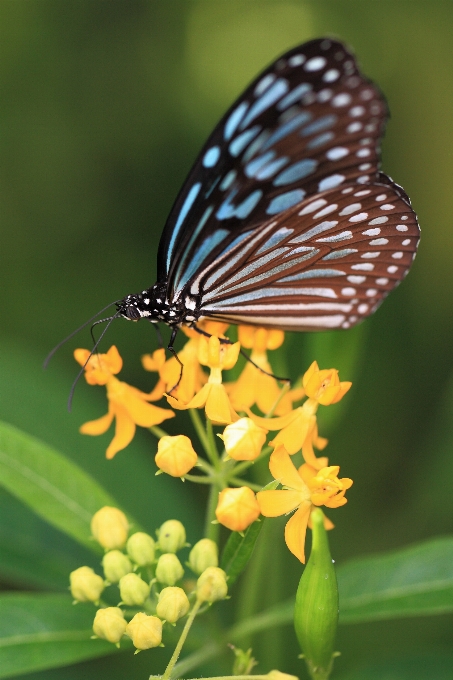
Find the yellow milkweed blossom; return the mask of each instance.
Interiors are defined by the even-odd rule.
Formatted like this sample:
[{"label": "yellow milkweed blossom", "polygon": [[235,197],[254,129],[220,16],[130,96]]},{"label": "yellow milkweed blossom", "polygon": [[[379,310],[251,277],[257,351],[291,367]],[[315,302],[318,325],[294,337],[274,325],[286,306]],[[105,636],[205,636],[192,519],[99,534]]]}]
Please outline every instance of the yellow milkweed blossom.
[{"label": "yellow milkweed blossom", "polygon": [[[324,505],[331,508],[339,507],[348,501],[344,496],[347,489],[351,487],[353,482],[348,478],[338,479],[339,466],[328,467],[318,470],[305,463],[298,469],[294,465],[290,456],[283,446],[279,446],[270,456],[269,468],[274,478],[280,481],[284,488],[283,490],[265,490],[257,493],[257,501],[262,514],[267,517],[275,517],[297,510],[287,523],[285,529],[285,541],[289,549],[301,562],[305,564],[305,553],[304,548],[306,531],[313,506]],[[326,528],[333,528],[333,524],[327,519]]]},{"label": "yellow milkweed blossom", "polygon": [[228,424],[239,419],[239,415],[234,411],[225,388],[222,382],[222,371],[230,369],[236,364],[240,349],[240,343],[222,343],[218,337],[212,335],[208,338],[201,335],[198,346],[198,359],[200,363],[207,366],[211,369],[208,381],[194,397],[188,403],[183,404],[171,395],[167,395],[167,400],[172,407],[178,410],[184,410],[192,408],[205,408],[206,417],[215,424]]},{"label": "yellow milkweed blossom", "polygon": [[352,382],[340,382],[337,369],[320,370],[316,361],[314,361],[304,375],[302,381],[303,387],[308,398],[301,406],[282,416],[273,418],[261,418],[251,413],[249,414],[256,424],[271,431],[279,431],[276,437],[269,444],[275,447],[282,445],[291,456],[301,449],[306,462],[315,468],[320,469],[326,466],[328,462],[326,458],[316,458],[313,449],[315,447],[322,450],[327,445],[327,440],[319,437],[317,429],[316,414],[319,404],[326,405],[337,403],[351,387]]},{"label": "yellow milkweed blossom", "polygon": [[119,373],[122,367],[122,360],[116,347],[112,346],[106,354],[91,355],[88,349],[75,349],[74,356],[77,362],[84,367],[86,381],[92,385],[105,385],[107,389],[107,396],[109,404],[108,413],[103,417],[83,424],[80,429],[81,433],[95,436],[105,433],[115,418],[116,422],[115,435],[106,452],[106,457],[111,460],[117,452],[125,448],[133,439],[137,425],[144,427],[148,427],[162,423],[166,419],[174,417],[174,413],[170,410],[161,408],[150,404],[150,396],[130,385],[117,379],[114,374]]}]

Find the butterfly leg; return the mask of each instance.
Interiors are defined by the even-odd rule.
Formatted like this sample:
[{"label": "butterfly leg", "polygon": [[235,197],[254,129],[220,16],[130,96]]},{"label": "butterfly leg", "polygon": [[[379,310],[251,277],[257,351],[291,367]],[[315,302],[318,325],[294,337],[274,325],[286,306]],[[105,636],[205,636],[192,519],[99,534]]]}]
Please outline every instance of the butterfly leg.
[{"label": "butterfly leg", "polygon": [[170,352],[180,365],[180,374],[178,380],[168,392],[170,394],[177,388],[181,381],[183,374],[183,370],[184,366],[179,357],[174,347],[174,342],[177,335],[179,328],[176,326],[172,328],[170,340],[167,346],[168,351]]}]

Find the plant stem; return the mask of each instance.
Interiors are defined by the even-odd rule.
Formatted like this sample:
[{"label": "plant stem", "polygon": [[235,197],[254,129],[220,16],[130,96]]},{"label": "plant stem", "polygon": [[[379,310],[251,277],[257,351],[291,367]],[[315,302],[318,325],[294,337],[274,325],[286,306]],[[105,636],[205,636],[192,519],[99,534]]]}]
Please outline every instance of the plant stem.
[{"label": "plant stem", "polygon": [[207,456],[210,457],[210,446],[209,441],[199,415],[198,410],[194,409],[189,409],[189,413],[194,427],[197,433],[197,435],[200,441]]},{"label": "plant stem", "polygon": [[206,510],[205,529],[204,536],[214,541],[218,544],[220,531],[220,525],[212,523],[215,518],[215,511],[217,506],[219,490],[217,484],[212,484],[209,491],[208,505]]},{"label": "plant stem", "polygon": [[200,600],[197,600],[194,605],[185,625],[178,642],[176,646],[172,656],[162,677],[162,680],[168,680],[175,665],[178,659],[190,629],[198,611],[202,603]]},{"label": "plant stem", "polygon": [[164,436],[168,436],[167,432],[161,428],[157,426],[151,426],[147,429],[152,433],[159,439]]}]

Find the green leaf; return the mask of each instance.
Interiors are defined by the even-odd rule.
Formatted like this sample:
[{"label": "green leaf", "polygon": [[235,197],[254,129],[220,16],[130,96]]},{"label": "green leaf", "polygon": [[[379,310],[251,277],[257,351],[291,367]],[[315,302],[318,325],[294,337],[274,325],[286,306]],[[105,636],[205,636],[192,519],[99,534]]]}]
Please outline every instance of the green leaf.
[{"label": "green leaf", "polygon": [[83,564],[95,568],[99,568],[99,558],[82,546],[52,527],[17,499],[0,487],[0,577],[3,582],[11,584],[20,589],[29,588],[47,589],[52,591],[59,590],[67,593],[69,573]]},{"label": "green leaf", "polygon": [[23,673],[61,666],[87,659],[115,653],[115,646],[101,640],[90,640],[95,609],[94,605],[84,604],[72,605],[70,595],[50,594],[9,593],[0,596],[0,678],[8,678]]},{"label": "green leaf", "polygon": [[428,680],[451,680],[452,676],[453,660],[453,654],[438,653],[434,655],[426,655],[413,658],[396,659],[380,661],[363,667],[341,676],[341,680]]},{"label": "green leaf", "polygon": [[[221,562],[221,567],[227,574],[229,587],[234,584],[240,574],[245,568],[251,556],[257,540],[263,526],[265,520],[261,517],[261,521],[255,521],[249,526],[243,535],[235,531],[231,533],[222,553]],[[274,489],[278,486],[279,481],[274,481],[263,487],[263,490]]]},{"label": "green leaf", "polygon": [[339,567],[337,573],[340,598],[340,623],[348,623],[453,612],[453,537],[446,537],[432,540],[388,554],[356,559]]},{"label": "green leaf", "polygon": [[0,482],[8,491],[26,504],[53,526],[59,529],[90,549],[99,552],[100,548],[90,538],[90,519],[97,510],[106,505],[117,505],[114,499],[89,475],[54,449],[8,424],[0,422]]}]

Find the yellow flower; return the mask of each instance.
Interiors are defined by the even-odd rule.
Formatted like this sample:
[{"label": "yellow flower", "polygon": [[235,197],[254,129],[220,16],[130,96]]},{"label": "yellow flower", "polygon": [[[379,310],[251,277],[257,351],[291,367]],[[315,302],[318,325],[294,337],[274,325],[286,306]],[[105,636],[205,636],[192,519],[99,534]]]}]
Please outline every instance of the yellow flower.
[{"label": "yellow flower", "polygon": [[162,622],[158,617],[146,615],[145,613],[139,611],[126,626],[125,632],[132,640],[133,644],[137,650],[144,650],[159,646],[162,640]]},{"label": "yellow flower", "polygon": [[308,397],[323,405],[328,405],[336,403],[341,400],[344,395],[350,388],[352,383],[348,381],[342,382],[339,381],[338,372],[336,369],[330,369],[320,370],[316,361],[314,361],[305,374],[303,378],[303,386]]},{"label": "yellow flower", "polygon": [[112,346],[106,354],[94,355],[89,358],[90,352],[84,349],[77,349],[74,353],[76,361],[83,366],[88,359],[85,371],[86,380],[90,384],[106,385],[109,404],[108,414],[96,420],[87,422],[81,426],[80,432],[93,436],[105,433],[116,418],[116,426],[115,435],[106,452],[106,458],[111,459],[119,451],[125,448],[133,439],[137,425],[144,427],[150,427],[161,423],[166,419],[174,417],[174,412],[157,407],[148,403],[150,396],[114,377],[122,368],[122,360],[115,346]]},{"label": "yellow flower", "polygon": [[256,425],[252,419],[248,418],[242,418],[227,426],[222,435],[218,435],[224,442],[226,453],[230,458],[238,461],[247,460],[253,460],[258,457],[266,440],[267,431]]},{"label": "yellow flower", "polygon": [[301,449],[305,461],[317,469],[321,469],[327,465],[328,459],[324,457],[316,458],[313,447],[323,450],[327,444],[327,440],[318,436],[316,414],[319,404],[326,405],[338,402],[350,388],[353,383],[339,381],[337,369],[319,370],[318,364],[314,361],[303,377],[303,386],[308,398],[301,406],[282,416],[274,418],[261,418],[249,412],[250,416],[256,424],[271,431],[279,431],[276,437],[269,444],[275,447],[282,445],[291,456]]},{"label": "yellow flower", "polygon": [[218,337],[212,335],[208,338],[201,335],[198,347],[198,358],[201,364],[208,366],[211,370],[208,381],[194,397],[188,403],[183,404],[169,394],[166,398],[172,407],[178,410],[182,410],[205,407],[206,417],[216,424],[228,424],[240,418],[231,406],[228,396],[222,381],[222,370],[227,370],[233,367],[237,360],[240,349],[240,343],[231,344],[221,343]]},{"label": "yellow flower", "polygon": [[160,439],[158,443],[158,450],[155,459],[156,465],[164,472],[174,477],[183,477],[197,462],[197,455],[192,446],[191,440],[186,435],[178,435],[176,436],[165,436]]},{"label": "yellow flower", "polygon": [[273,373],[272,369],[267,358],[267,350],[279,348],[285,338],[282,330],[270,330],[249,326],[239,326],[238,336],[241,346],[251,350],[250,359],[257,365],[247,362],[238,380],[227,387],[233,407],[238,411],[247,409],[256,404],[263,413],[268,413],[278,401],[275,411],[276,415],[282,415],[292,409],[292,400],[290,395],[286,394],[279,400],[281,390],[275,378],[262,372]]},{"label": "yellow flower", "polygon": [[[332,508],[344,505],[347,501],[344,497],[345,492],[352,484],[352,480],[346,478],[338,479],[339,466],[324,467],[320,472],[307,464],[303,464],[299,469],[295,467],[288,453],[282,445],[271,454],[269,465],[270,470],[274,478],[280,481],[285,490],[269,490],[258,492],[257,499],[262,515],[269,517],[275,517],[297,510],[287,523],[285,529],[285,541],[289,549],[301,562],[305,563],[304,543],[311,511],[314,505],[325,505]],[[327,519],[326,528],[333,528],[332,524]]]},{"label": "yellow flower", "polygon": [[215,512],[217,520],[223,525],[233,531],[243,531],[259,517],[260,509],[253,491],[247,486],[236,488],[226,488],[219,493],[218,505]]},{"label": "yellow flower", "polygon": [[127,541],[129,529],[129,523],[125,514],[116,507],[104,506],[93,515],[90,526],[93,537],[99,542],[102,547],[108,550],[119,548],[123,548]]}]

